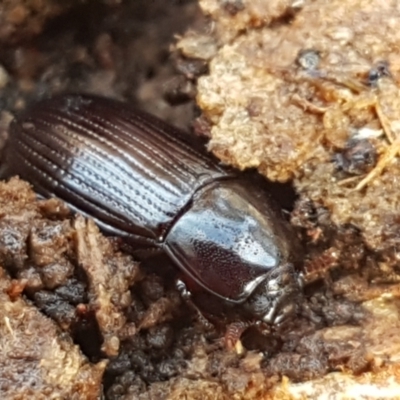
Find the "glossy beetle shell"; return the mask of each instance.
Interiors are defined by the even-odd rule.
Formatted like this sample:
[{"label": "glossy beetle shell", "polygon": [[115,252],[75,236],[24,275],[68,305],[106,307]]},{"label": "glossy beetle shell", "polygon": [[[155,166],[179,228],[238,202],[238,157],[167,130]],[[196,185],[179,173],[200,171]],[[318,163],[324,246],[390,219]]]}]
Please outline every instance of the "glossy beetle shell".
[{"label": "glossy beetle shell", "polygon": [[[272,307],[270,298],[279,295],[279,307],[286,307],[280,300],[294,297],[298,292],[298,280],[291,264],[294,248],[289,228],[264,191],[247,182],[241,180],[232,171],[224,169],[208,155],[187,144],[180,131],[147,114],[138,111],[120,102],[87,95],[66,95],[38,103],[13,122],[6,152],[7,175],[18,175],[32,183],[38,193],[46,197],[57,196],[64,200],[75,210],[94,218],[106,234],[119,236],[142,258],[156,250],[164,251],[177,265],[190,282],[194,282],[209,294],[232,304],[243,304],[258,290],[266,300],[262,310],[253,314],[250,306],[248,318],[257,318]],[[250,301],[256,309],[260,301]]]}]

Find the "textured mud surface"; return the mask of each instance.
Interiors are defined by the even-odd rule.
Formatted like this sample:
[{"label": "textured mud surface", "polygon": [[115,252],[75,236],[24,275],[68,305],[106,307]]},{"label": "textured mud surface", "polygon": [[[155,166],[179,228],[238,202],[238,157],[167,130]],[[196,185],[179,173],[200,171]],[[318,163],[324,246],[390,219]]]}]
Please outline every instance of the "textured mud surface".
[{"label": "textured mud surface", "polygon": [[[101,393],[101,382],[106,365],[105,361],[90,363],[78,346],[73,343],[71,336],[65,334],[61,320],[66,324],[70,311],[67,300],[60,296],[57,305],[54,299],[58,294],[53,293],[53,301],[49,301],[42,307],[47,308],[49,318],[40,312],[41,307],[37,307],[22,294],[25,291],[31,293],[31,298],[35,300],[35,294],[46,296],[46,286],[57,286],[68,295],[73,296],[77,288],[73,283],[72,274],[65,273],[67,261],[62,265],[61,257],[56,257],[49,262],[45,262],[46,252],[56,251],[61,255],[65,249],[65,236],[50,245],[51,238],[59,237],[62,227],[55,222],[46,221],[42,215],[41,204],[34,202],[35,195],[28,190],[28,186],[20,181],[13,181],[8,185],[0,184],[1,200],[0,199],[1,226],[0,255],[2,267],[11,268],[15,279],[11,280],[9,275],[1,268],[0,290],[1,318],[0,394],[2,398],[13,399],[35,398],[42,399],[49,397],[79,399],[97,399]],[[28,253],[27,247],[28,235],[36,233],[40,226],[42,245]],[[63,279],[69,287],[62,286]],[[45,208],[50,204],[42,204]],[[53,279],[59,280],[58,285]]]},{"label": "textured mud surface", "polygon": [[[399,397],[400,319],[397,252],[399,236],[397,174],[398,26],[400,11],[395,3],[372,1],[232,1],[200,0],[200,4],[210,23],[203,20],[194,1],[149,2],[88,1],[67,9],[56,1],[9,1],[0,7],[0,16],[12,22],[8,31],[0,31],[0,40],[7,45],[0,47],[0,135],[3,143],[11,116],[37,99],[64,91],[84,91],[127,100],[181,127],[188,127],[195,115],[193,101],[195,94],[203,115],[195,122],[195,132],[212,138],[209,147],[221,159],[240,168],[256,168],[271,180],[284,181],[292,179],[299,196],[290,217],[305,245],[305,294],[299,314],[264,337],[249,329],[235,351],[226,351],[221,340],[222,332],[206,329],[174,289],[175,270],[162,259],[150,266],[138,265],[130,256],[119,252],[118,240],[103,237],[92,221],[71,214],[60,200],[38,200],[28,184],[17,179],[0,184],[0,254],[2,307],[0,361],[0,395],[6,399],[56,396],[80,399],[99,398],[101,392],[106,399],[208,399],[315,398],[327,394],[346,393],[350,399],[364,396]],[[196,29],[180,39],[172,56],[169,52],[173,34],[182,33],[189,24]],[[14,17],[25,13],[31,17],[17,21]],[[11,34],[19,22],[21,36]],[[11,6],[18,8],[12,20]]]},{"label": "textured mud surface", "polygon": [[[174,59],[169,50],[175,35],[183,33],[188,25],[201,26],[203,21],[197,4],[194,0],[174,1],[166,7],[163,1],[154,1],[148,4],[144,1],[79,1],[37,0],[33,1],[13,0],[0,5],[0,20],[9,18],[11,3],[17,8],[31,9],[35,3],[36,11],[30,11],[35,17],[28,16],[26,23],[33,24],[36,19],[41,21],[37,31],[24,34],[20,26],[17,30],[21,37],[12,34],[3,38],[3,44],[0,48],[0,108],[14,112],[24,108],[29,102],[61,92],[88,92],[126,100],[181,126],[188,127],[193,115],[193,103],[187,104],[194,96],[193,80],[184,78],[179,70],[193,78],[205,66]],[[57,8],[57,13],[50,12]],[[2,39],[0,30],[0,44]]]},{"label": "textured mud surface", "polygon": [[[55,0],[5,0],[0,5],[0,43],[7,45],[14,44],[24,40],[29,39],[33,36],[41,33],[46,21],[61,14],[78,3],[78,1],[73,0],[66,2]],[[80,2],[82,3],[86,0]]]},{"label": "textured mud surface", "polygon": [[[400,15],[398,4],[369,0],[355,2],[351,1],[258,2],[256,7],[249,2],[241,1],[242,8],[232,13],[222,5],[230,2],[204,1],[200,2],[204,10],[217,19],[215,41],[218,45],[218,51],[210,63],[210,74],[200,79],[198,87],[198,102],[210,126],[207,132],[211,139],[209,148],[225,162],[243,169],[253,167],[272,180],[285,181],[291,178],[303,200],[310,200],[315,209],[326,209],[333,223],[339,226],[350,224],[359,230],[366,246],[380,254],[382,263],[388,268],[395,268],[399,234],[398,208],[399,196],[395,183],[399,172],[398,151],[399,57],[397,46],[399,34],[396,28]],[[249,30],[242,35],[237,20],[247,24]]]}]

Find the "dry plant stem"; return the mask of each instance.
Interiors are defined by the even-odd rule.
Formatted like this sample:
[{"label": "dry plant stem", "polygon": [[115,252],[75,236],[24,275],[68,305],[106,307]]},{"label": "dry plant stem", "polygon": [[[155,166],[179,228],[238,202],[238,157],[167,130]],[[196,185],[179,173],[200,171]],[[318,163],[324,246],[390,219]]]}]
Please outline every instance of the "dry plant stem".
[{"label": "dry plant stem", "polygon": [[400,137],[392,143],[381,157],[378,162],[375,168],[363,179],[359,182],[355,189],[357,191],[361,190],[367,185],[374,179],[382,173],[387,166],[396,156],[400,150]]},{"label": "dry plant stem", "polygon": [[383,172],[387,165],[396,157],[400,150],[400,136],[395,137],[393,134],[390,121],[384,114],[380,105],[378,101],[375,105],[376,112],[380,121],[384,131],[387,138],[390,143],[389,147],[383,153],[374,169],[369,172],[366,177],[361,180],[358,184],[355,189],[358,191],[363,189],[369,183]]},{"label": "dry plant stem", "polygon": [[306,99],[302,97],[297,94],[293,94],[292,99],[293,103],[298,105],[303,108],[304,111],[306,111],[317,114],[324,114],[329,109],[326,107],[322,107],[314,104]]},{"label": "dry plant stem", "polygon": [[375,105],[375,109],[386,136],[387,136],[389,142],[392,144],[395,142],[396,138],[392,131],[391,127],[391,123],[389,119],[384,113],[380,104],[378,100]]},{"label": "dry plant stem", "polygon": [[339,185],[337,186],[347,186],[347,185],[352,183],[358,180],[359,178],[359,176],[351,176],[351,177],[340,180],[337,184]]}]

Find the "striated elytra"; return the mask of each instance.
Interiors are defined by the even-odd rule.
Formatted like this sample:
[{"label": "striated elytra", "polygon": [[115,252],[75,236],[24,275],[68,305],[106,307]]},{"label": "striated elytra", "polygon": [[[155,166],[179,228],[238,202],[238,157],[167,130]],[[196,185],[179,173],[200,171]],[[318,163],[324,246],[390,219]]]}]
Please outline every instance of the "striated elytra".
[{"label": "striated elytra", "polygon": [[10,135],[5,154],[5,165],[8,176],[17,175],[32,183],[36,191],[45,197],[56,196],[68,203],[74,210],[94,218],[106,234],[120,237],[139,259],[145,259],[158,250],[164,252],[180,270],[180,275],[197,306],[207,314],[222,316],[226,319],[271,324],[279,322],[293,313],[299,302],[301,291],[298,274],[293,266],[297,250],[292,232],[263,188],[242,179],[238,173],[222,167],[209,155],[190,144],[181,132],[156,118],[113,100],[87,95],[64,95],[36,103],[11,124]]}]

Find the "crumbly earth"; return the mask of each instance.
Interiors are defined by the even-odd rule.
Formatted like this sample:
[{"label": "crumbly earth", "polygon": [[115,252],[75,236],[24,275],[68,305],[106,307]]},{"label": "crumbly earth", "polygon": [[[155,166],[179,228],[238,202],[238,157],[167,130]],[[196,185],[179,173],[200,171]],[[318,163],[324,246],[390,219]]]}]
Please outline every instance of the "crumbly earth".
[{"label": "crumbly earth", "polygon": [[22,40],[30,39],[32,36],[37,35],[41,32],[46,22],[50,19],[61,14],[78,2],[78,0],[61,1],[57,0],[6,0],[1,2],[0,7],[0,43],[6,44],[13,43],[17,43]]},{"label": "crumbly earth", "polygon": [[[396,184],[400,166],[398,156],[398,114],[400,95],[398,84],[400,55],[398,51],[400,10],[397,3],[376,0],[344,1],[230,1],[202,0],[200,5],[216,22],[214,41],[218,44],[218,50],[210,62],[210,73],[198,81],[198,102],[209,125],[207,133],[211,137],[209,148],[223,161],[241,169],[254,168],[271,180],[284,182],[292,179],[300,196],[311,201],[315,207],[327,209],[333,223],[339,226],[350,224],[359,229],[367,247],[379,253],[391,269],[397,261],[396,249],[399,245],[399,194]],[[198,48],[205,41],[201,35]],[[239,7],[232,11],[233,4]]]},{"label": "crumbly earth", "polygon": [[[78,217],[72,222],[66,220],[68,209],[61,203],[54,199],[35,202],[35,195],[24,181],[14,179],[7,185],[1,184],[0,189],[1,224],[0,256],[1,264],[8,269],[24,291],[35,301],[39,308],[58,322],[62,328],[69,331],[82,346],[90,346],[88,353],[94,352],[96,344],[102,347],[96,351],[101,351],[110,356],[118,354],[119,346],[119,333],[126,323],[125,313],[131,302],[129,288],[138,277],[139,273],[137,265],[127,256],[112,254],[113,248],[101,235],[92,221],[85,221],[82,217]],[[103,338],[100,343],[87,343],[83,335],[86,331],[96,336],[99,332]],[[81,278],[83,272],[86,279]]]},{"label": "crumbly earth", "polygon": [[[307,284],[299,315],[264,337],[249,329],[233,352],[223,348],[222,333],[202,326],[194,312],[183,303],[173,284],[176,271],[162,260],[149,266],[139,265],[129,256],[120,252],[118,240],[103,237],[92,221],[73,215],[58,199],[38,200],[27,183],[17,179],[0,183],[0,265],[5,271],[0,280],[4,288],[4,305],[21,304],[4,324],[6,344],[19,335],[24,338],[19,348],[32,344],[24,336],[29,320],[14,326],[26,314],[25,307],[38,316],[38,344],[61,357],[51,369],[29,357],[18,358],[20,371],[33,364],[36,376],[43,377],[35,398],[60,390],[55,380],[66,383],[62,390],[81,384],[80,376],[91,393],[103,393],[105,399],[279,399],[336,397],[344,391],[348,398],[400,398],[399,356],[400,344],[398,337],[400,308],[396,252],[398,237],[396,183],[397,159],[397,22],[399,10],[395,3],[374,1],[200,0],[200,5],[212,21],[208,27],[187,34],[178,42],[173,56],[168,55],[171,37],[190,22],[194,27],[204,24],[193,1],[172,2],[166,9],[164,1],[82,1],[76,8],[40,27],[41,35],[33,37],[20,36],[17,47],[10,36],[1,37],[7,45],[0,48],[0,144],[4,141],[12,114],[36,99],[63,91],[84,91],[128,100],[177,125],[188,127],[193,117],[193,98],[198,89],[198,103],[203,113],[194,126],[196,132],[211,137],[210,147],[224,162],[242,168],[254,167],[274,181],[293,179],[299,197],[290,217],[307,250],[304,271]],[[11,375],[15,360],[2,346],[0,354],[4,374]],[[51,375],[73,356],[75,377]],[[28,387],[8,380],[8,391],[2,398],[25,398],[15,393]],[[42,329],[48,329],[46,323],[52,326],[52,342],[43,341]],[[60,344],[67,354],[53,351]],[[82,391],[79,398],[90,398]]]},{"label": "crumbly earth", "polygon": [[0,311],[1,315],[0,330],[0,398],[5,399],[28,399],[65,398],[77,400],[84,399],[97,400],[101,394],[101,384],[106,362],[102,361],[96,364],[91,364],[81,352],[78,346],[73,343],[70,337],[63,335],[61,331],[51,319],[45,316],[30,302],[22,295],[23,283],[10,279],[2,268],[0,268]]},{"label": "crumbly earth", "polygon": [[[167,8],[164,1],[158,0],[150,3],[143,0],[132,1],[106,0],[62,1],[58,0],[10,0],[0,3],[0,45],[0,81],[0,111],[18,112],[33,101],[59,93],[70,92],[87,92],[114,98],[124,99],[179,126],[187,128],[193,119],[194,112],[195,78],[207,65],[171,56],[170,47],[174,35],[182,34],[190,22],[194,26],[202,26],[203,21],[199,8],[194,0],[173,1]],[[11,26],[20,36],[13,33],[1,36],[2,29],[8,29],[1,20],[9,18],[11,8],[27,10],[26,26]],[[30,26],[39,23],[36,31]]]}]

